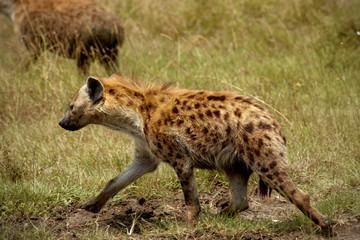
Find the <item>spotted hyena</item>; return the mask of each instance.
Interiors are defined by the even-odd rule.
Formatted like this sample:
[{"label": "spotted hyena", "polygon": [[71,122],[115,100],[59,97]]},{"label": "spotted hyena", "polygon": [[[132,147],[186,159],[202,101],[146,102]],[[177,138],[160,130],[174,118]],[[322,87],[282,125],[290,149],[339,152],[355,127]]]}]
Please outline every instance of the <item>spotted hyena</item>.
[{"label": "spotted hyena", "polygon": [[211,169],[218,169],[224,171],[228,179],[231,192],[231,201],[225,212],[232,214],[248,208],[247,191],[248,180],[253,171],[260,177],[260,192],[265,195],[270,189],[274,189],[286,198],[317,224],[326,232],[330,232],[331,228],[330,221],[328,217],[320,213],[310,205],[310,197],[295,186],[286,171],[286,141],[284,133],[279,124],[269,112],[251,98],[235,94],[231,92],[177,89],[172,88],[167,84],[152,86],[145,86],[114,75],[109,78],[89,77],[86,84],[82,86],[70,104],[70,108],[59,123],[64,129],[74,131],[82,128],[89,124],[99,124],[114,130],[126,133],[133,137],[135,144],[134,158],[128,167],[108,183],[99,196],[83,205],[86,210],[98,213],[108,200],[115,195],[122,189],[146,173],[154,171],[161,162],[166,162],[173,167],[180,181],[188,210],[188,220],[191,225],[195,225],[195,220],[200,211],[199,199],[194,174],[194,168]]},{"label": "spotted hyena", "polygon": [[113,13],[97,5],[93,2],[84,0],[0,0],[0,12],[4,14],[11,19],[14,24],[15,31],[31,54],[35,61],[42,50],[46,49],[64,56],[77,59],[77,65],[83,74],[87,74],[91,60],[98,59],[109,70],[115,68],[118,51],[117,46],[121,46],[124,39],[124,30],[121,22]]}]

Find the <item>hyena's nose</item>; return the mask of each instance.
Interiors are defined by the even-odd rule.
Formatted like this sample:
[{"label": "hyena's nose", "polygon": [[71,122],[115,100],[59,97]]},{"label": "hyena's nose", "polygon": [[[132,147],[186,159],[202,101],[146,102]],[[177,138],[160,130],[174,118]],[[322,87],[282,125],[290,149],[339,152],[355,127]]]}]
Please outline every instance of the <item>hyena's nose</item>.
[{"label": "hyena's nose", "polygon": [[65,128],[64,122],[64,118],[63,118],[57,123],[63,128]]},{"label": "hyena's nose", "polygon": [[58,124],[63,128],[70,131],[74,131],[80,129],[78,126],[70,121],[69,120],[65,115],[59,122]]}]

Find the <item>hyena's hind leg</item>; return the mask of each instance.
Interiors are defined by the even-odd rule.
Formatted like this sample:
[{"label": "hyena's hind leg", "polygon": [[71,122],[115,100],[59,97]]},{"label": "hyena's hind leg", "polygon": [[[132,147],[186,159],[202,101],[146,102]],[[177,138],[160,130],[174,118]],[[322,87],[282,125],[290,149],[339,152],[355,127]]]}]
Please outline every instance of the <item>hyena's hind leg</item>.
[{"label": "hyena's hind leg", "polygon": [[265,175],[264,173],[265,167],[260,170],[261,174],[259,174],[264,182],[265,182],[272,188],[278,191],[281,195],[287,199],[303,212],[306,216],[310,218],[312,221],[320,226],[324,232],[330,234],[331,232],[331,224],[330,220],[327,216],[322,214],[310,205],[310,196],[299,189],[295,185],[285,170],[283,166],[279,166],[281,164],[273,162],[270,168],[272,170],[267,170]]},{"label": "hyena's hind leg", "polygon": [[230,186],[231,198],[229,206],[224,209],[223,212],[231,215],[241,211],[245,210],[249,208],[247,197],[247,187],[249,178],[252,173],[252,170],[248,168],[244,162],[241,161],[236,163],[234,167],[225,171]]}]

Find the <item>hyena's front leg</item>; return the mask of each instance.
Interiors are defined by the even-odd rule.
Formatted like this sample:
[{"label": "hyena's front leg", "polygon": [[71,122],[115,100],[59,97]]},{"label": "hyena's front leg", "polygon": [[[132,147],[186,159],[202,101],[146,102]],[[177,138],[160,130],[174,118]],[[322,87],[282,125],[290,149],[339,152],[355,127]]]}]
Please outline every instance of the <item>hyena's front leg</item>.
[{"label": "hyena's front leg", "polygon": [[157,168],[158,164],[156,160],[149,158],[134,158],[130,164],[116,177],[108,182],[104,189],[102,191],[96,198],[85,203],[82,206],[85,210],[96,213],[99,212],[109,199],[116,195],[118,192],[145,174],[153,171]]},{"label": "hyena's front leg", "polygon": [[174,167],[180,181],[184,195],[185,201],[187,207],[188,213],[188,217],[187,219],[190,226],[194,227],[196,224],[196,220],[201,210],[199,200],[196,184],[194,172],[192,167],[185,167],[180,165],[182,164],[179,164],[175,167]]}]

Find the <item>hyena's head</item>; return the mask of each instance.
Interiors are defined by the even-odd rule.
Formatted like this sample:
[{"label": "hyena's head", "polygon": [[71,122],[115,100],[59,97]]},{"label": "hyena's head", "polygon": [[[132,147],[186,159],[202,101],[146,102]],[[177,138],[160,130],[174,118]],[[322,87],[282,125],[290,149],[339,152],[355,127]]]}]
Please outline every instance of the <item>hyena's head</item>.
[{"label": "hyena's head", "polygon": [[70,106],[68,110],[58,124],[64,129],[72,131],[78,130],[86,126],[86,125],[94,123],[95,124],[99,123],[101,116],[101,111],[99,111],[102,98],[104,90],[104,86],[97,78],[93,77],[89,77],[86,84],[80,88],[73,100],[71,101]]}]

